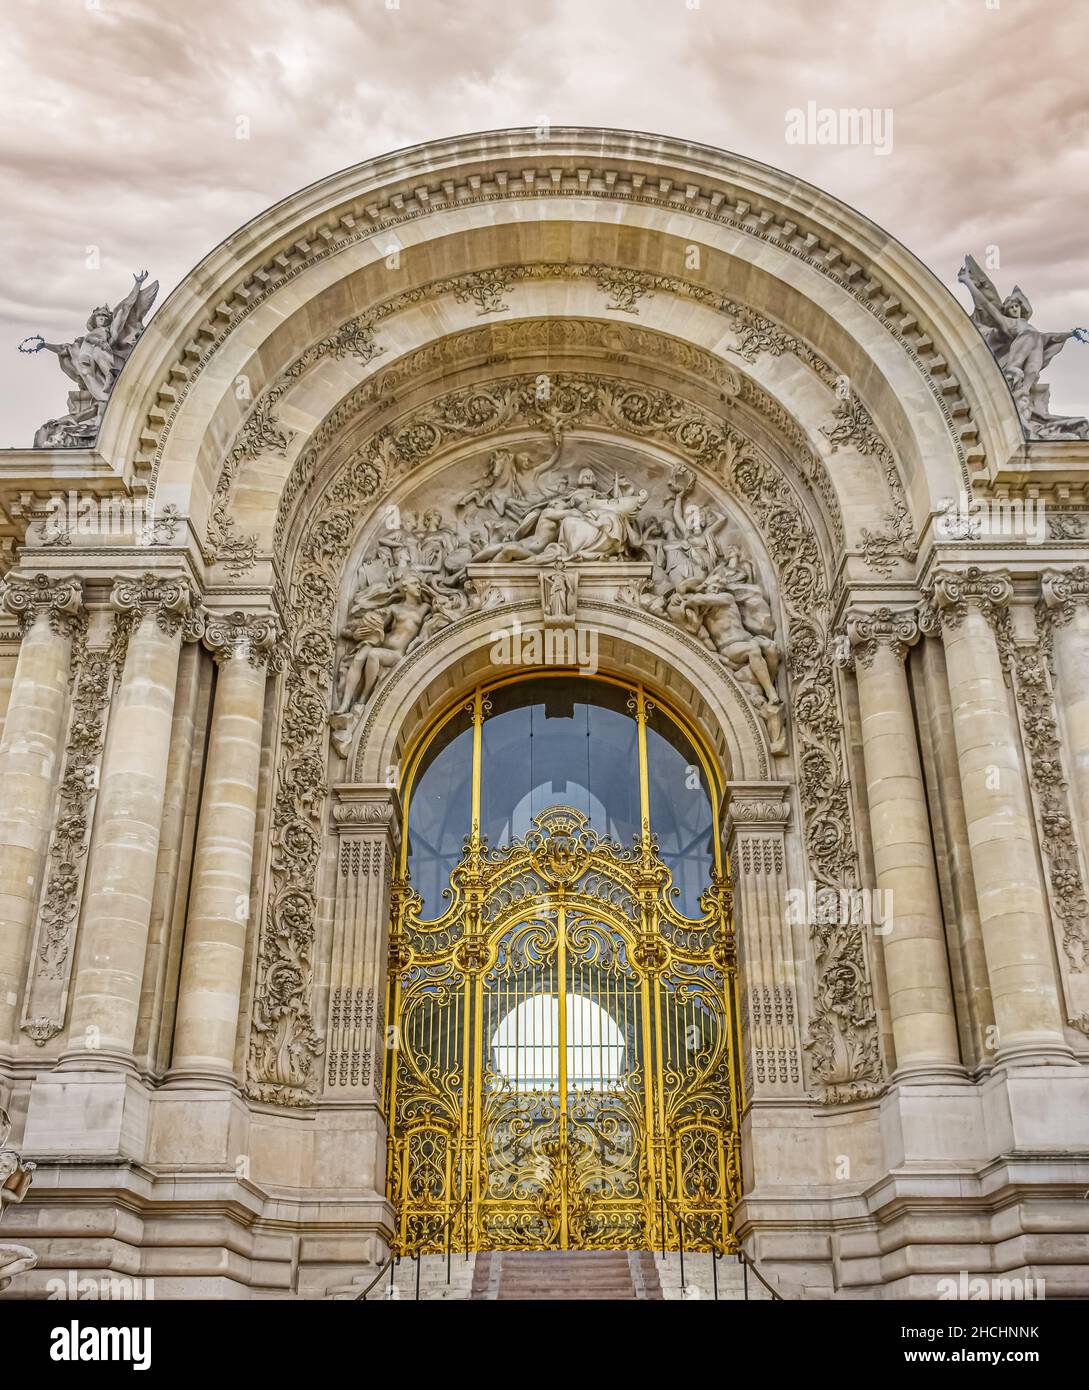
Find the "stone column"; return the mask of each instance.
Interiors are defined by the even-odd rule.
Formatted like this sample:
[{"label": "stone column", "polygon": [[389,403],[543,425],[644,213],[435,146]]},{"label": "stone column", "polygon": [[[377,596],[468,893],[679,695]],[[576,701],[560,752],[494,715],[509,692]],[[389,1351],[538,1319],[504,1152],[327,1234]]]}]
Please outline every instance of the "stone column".
[{"label": "stone column", "polygon": [[23,632],[0,749],[0,1051],[5,1051],[16,1041],[20,999],[45,850],[50,830],[51,810],[67,702],[72,638],[80,617],[81,581],[39,574],[32,577],[10,576],[2,593],[4,608],[20,617]]},{"label": "stone column", "polygon": [[745,1068],[745,1096],[755,1100],[803,1095],[805,1087],[802,1068],[797,966],[791,926],[787,918],[788,879],[785,831],[791,813],[784,786],[773,783],[734,783],[728,786],[723,824],[731,872],[738,952],[742,1034],[740,1048]]},{"label": "stone column", "polygon": [[179,656],[183,636],[195,635],[188,581],[147,574],[141,578],[117,581],[110,603],[130,629],[122,677],[113,703],[91,849],[69,1033],[70,1049],[63,1061],[87,1070],[132,1065],[156,868]]},{"label": "stone column", "polygon": [[1069,752],[1072,787],[1083,853],[1089,854],[1089,567],[1077,566],[1067,571],[1046,571],[1043,577],[1043,599],[1052,627],[1053,655],[1057,690]]},{"label": "stone column", "polygon": [[382,1081],[385,1023],[384,1019],[392,879],[400,844],[401,814],[398,793],[387,786],[349,785],[334,788],[333,816],[338,839],[337,871],[329,991],[325,1093],[330,1098],[378,1103]]},{"label": "stone column", "polygon": [[893,1079],[962,1077],[947,949],[919,751],[904,661],[908,649],[920,636],[914,614],[883,607],[870,611],[859,607],[847,611],[845,626],[856,674],[875,872],[884,910],[870,915],[883,952],[897,1067]]},{"label": "stone column", "polygon": [[1044,885],[1041,876],[1017,727],[1011,712],[996,628],[1009,620],[1006,611],[1014,592],[1008,573],[971,567],[965,570],[937,569],[931,582],[932,606],[924,620],[929,626],[939,621],[946,655],[955,736],[986,957],[998,1033],[996,1060],[1042,1065],[1071,1058],[1063,1030]]},{"label": "stone column", "polygon": [[235,1052],[247,928],[250,920],[250,892],[256,822],[266,671],[277,640],[277,624],[272,616],[237,613],[208,619],[205,640],[219,665],[193,866],[192,888],[184,942],[170,1078],[235,1079]]}]

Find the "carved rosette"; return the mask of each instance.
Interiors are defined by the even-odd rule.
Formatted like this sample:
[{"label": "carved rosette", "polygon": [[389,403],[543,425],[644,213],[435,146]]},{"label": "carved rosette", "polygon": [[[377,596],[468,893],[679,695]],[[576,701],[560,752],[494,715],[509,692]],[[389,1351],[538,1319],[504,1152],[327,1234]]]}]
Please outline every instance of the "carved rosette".
[{"label": "carved rosette", "polygon": [[919,623],[916,613],[909,609],[892,609],[886,605],[874,610],[852,608],[846,613],[842,635],[846,641],[840,644],[841,654],[837,658],[840,665],[848,665],[856,661],[865,667],[872,665],[880,646],[888,646],[900,661],[904,659],[908,650],[919,638]]},{"label": "carved rosette", "polygon": [[39,615],[46,614],[50,629],[59,636],[72,637],[83,622],[82,597],[82,581],[76,576],[56,577],[42,572],[31,576],[9,575],[4,585],[1,603],[4,609],[18,618],[22,634],[26,635]]},{"label": "carved rosette", "polygon": [[277,617],[267,612],[246,614],[239,610],[228,614],[208,614],[202,639],[218,664],[235,657],[247,660],[256,670],[268,667],[275,672],[282,667],[281,630]]},{"label": "carved rosette", "polygon": [[970,608],[980,611],[994,627],[997,620],[997,614],[1009,605],[1013,592],[1010,576],[1005,570],[984,570],[977,566],[971,566],[963,570],[939,569],[934,573],[927,595],[937,620],[945,630],[956,630],[963,622]]},{"label": "carved rosette", "polygon": [[1080,565],[1065,571],[1045,571],[1042,580],[1042,587],[1044,611],[1053,627],[1063,626],[1072,621],[1078,604],[1089,604],[1089,568]]}]

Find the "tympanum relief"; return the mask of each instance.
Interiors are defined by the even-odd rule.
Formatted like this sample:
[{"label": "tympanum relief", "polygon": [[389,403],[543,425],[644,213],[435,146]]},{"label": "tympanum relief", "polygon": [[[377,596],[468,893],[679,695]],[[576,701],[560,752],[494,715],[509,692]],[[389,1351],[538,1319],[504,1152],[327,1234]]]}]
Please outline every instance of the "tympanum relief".
[{"label": "tympanum relief", "polygon": [[782,654],[771,606],[737,522],[704,495],[694,475],[685,467],[668,468],[612,446],[565,436],[556,429],[547,441],[496,449],[417,490],[403,507],[389,507],[358,562],[342,627],[331,720],[334,745],[345,756],[358,720],[380,685],[408,654],[466,614],[494,605],[495,590],[481,580],[480,566],[524,566],[541,574],[542,622],[574,618],[579,565],[635,562],[638,568],[623,588],[624,600],[672,623],[699,641],[729,670],[765,723],[773,753],[786,752],[782,698],[777,687]]}]

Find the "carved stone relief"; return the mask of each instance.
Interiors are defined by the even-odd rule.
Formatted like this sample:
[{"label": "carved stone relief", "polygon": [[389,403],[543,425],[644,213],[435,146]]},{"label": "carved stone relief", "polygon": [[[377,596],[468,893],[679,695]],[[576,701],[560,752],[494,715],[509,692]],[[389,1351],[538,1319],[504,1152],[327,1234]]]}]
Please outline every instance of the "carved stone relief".
[{"label": "carved stone relief", "polygon": [[609,455],[587,441],[566,441],[555,431],[537,460],[527,451],[496,448],[471,485],[447,499],[441,485],[428,484],[427,498],[435,504],[420,516],[413,497],[378,532],[361,560],[343,628],[332,718],[335,747],[346,753],[356,723],[381,681],[414,649],[481,603],[481,595],[466,583],[470,566],[516,564],[540,570],[545,624],[570,619],[568,607],[580,564],[643,561],[650,576],[631,585],[630,601],[686,630],[727,667],[765,723],[772,753],[786,753],[782,695],[775,686],[782,658],[772,609],[735,522],[711,505],[688,468],[674,468],[671,477],[639,486],[615,468],[609,473]]},{"label": "carved stone relief", "polygon": [[[637,384],[573,373],[554,377],[546,418],[532,376],[451,393],[376,436],[348,462],[310,507],[298,550],[287,611],[292,615],[275,797],[271,881],[259,946],[249,1081],[250,1093],[286,1104],[307,1103],[320,1081],[315,1061],[323,1048],[310,1012],[316,881],[327,786],[324,723],[339,684],[343,704],[355,652],[338,672],[333,621],[345,564],[361,518],[406,476],[449,443],[504,430],[546,430],[556,433],[596,427],[665,445],[727,489],[755,521],[779,575],[806,847],[812,874],[821,886],[857,886],[858,871],[837,684],[828,637],[828,584],[812,522],[796,491],[738,432],[676,396]],[[882,1075],[865,943],[860,928],[814,925],[815,995],[808,1047],[814,1077],[827,1101],[853,1100],[878,1090]],[[462,517],[492,512],[509,536],[525,527],[527,535],[497,544],[543,542],[523,563],[532,566],[550,545],[577,555],[584,538],[591,548],[632,545],[626,517],[641,520],[640,490],[616,477],[610,490],[600,480],[535,496],[522,468],[513,465],[512,514],[500,517],[490,498],[472,500],[480,482],[466,495]],[[403,514],[366,563],[381,562],[383,573],[355,577],[353,589],[383,583],[407,557],[397,592],[375,603],[384,633],[412,643],[436,614],[442,627],[469,611],[472,594],[454,611],[451,579],[472,555],[456,553],[454,540]],[[684,582],[662,562],[663,593],[647,585],[647,602],[666,604]],[[686,538],[695,517],[683,515],[688,492],[683,472],[672,480]],[[680,597],[713,593],[696,573]],[[425,576],[405,590],[404,579],[412,567]],[[557,493],[563,502],[557,517],[544,517]],[[585,486],[587,512],[569,497]],[[714,567],[746,558],[715,554]],[[404,655],[387,646],[391,667]]]},{"label": "carved stone relief", "polygon": [[[578,263],[535,263],[432,282],[381,303],[353,323],[357,333],[367,332],[365,350],[354,353],[365,363],[382,351],[374,345],[373,329],[388,317],[424,299],[451,292],[459,302],[477,301],[486,286],[488,295],[519,281],[554,278],[593,278],[599,288],[617,291],[625,303],[609,305],[635,314],[637,298],[661,290],[689,298],[723,315],[733,325],[738,353],[749,362],[763,351],[775,356],[791,351],[831,390],[841,391],[842,379],[832,365],[805,343],[759,314],[706,287],[669,276]],[[286,456],[291,434],[278,427],[271,410],[295,381],[326,356],[345,356],[343,328],[298,356],[259,399],[222,466],[208,526],[207,557],[222,559],[232,573],[245,573],[256,558],[256,537],[240,537],[228,509],[233,481],[241,464],[265,451]],[[834,423],[823,430],[834,451],[844,445],[879,460],[891,499],[885,526],[879,531],[863,531],[863,554],[879,573],[889,574],[896,558],[913,559],[915,553],[909,508],[895,460],[860,399],[852,392],[840,400]],[[436,344],[409,355],[416,369],[434,358]],[[838,513],[833,489],[820,489],[833,517]],[[334,412],[342,423],[353,392]],[[814,472],[826,476],[825,470],[814,465],[810,448],[802,445]],[[463,343],[452,360],[464,360]],[[742,385],[738,379],[729,394],[739,394]],[[718,361],[716,375],[730,369]],[[402,364],[395,370],[400,378],[409,364]],[[356,392],[374,397],[364,386]],[[616,334],[612,326],[598,327]],[[563,324],[549,323],[550,331]]]}]

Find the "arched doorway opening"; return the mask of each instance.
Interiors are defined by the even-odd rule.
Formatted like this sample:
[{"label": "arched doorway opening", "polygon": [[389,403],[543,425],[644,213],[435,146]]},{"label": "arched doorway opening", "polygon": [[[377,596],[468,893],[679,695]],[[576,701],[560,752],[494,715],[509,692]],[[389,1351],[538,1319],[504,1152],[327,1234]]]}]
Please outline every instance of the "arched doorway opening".
[{"label": "arched doorway opening", "polygon": [[406,833],[392,911],[388,1011],[392,1032],[384,1083],[389,1130],[389,1195],[397,1214],[396,1246],[403,1252],[473,1249],[733,1248],[733,1211],[740,1194],[738,1021],[731,902],[716,818],[722,791],[713,761],[684,718],[638,685],[608,677],[536,674],[481,685],[432,723],[412,753],[406,772]]}]

